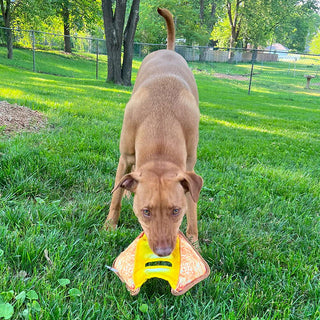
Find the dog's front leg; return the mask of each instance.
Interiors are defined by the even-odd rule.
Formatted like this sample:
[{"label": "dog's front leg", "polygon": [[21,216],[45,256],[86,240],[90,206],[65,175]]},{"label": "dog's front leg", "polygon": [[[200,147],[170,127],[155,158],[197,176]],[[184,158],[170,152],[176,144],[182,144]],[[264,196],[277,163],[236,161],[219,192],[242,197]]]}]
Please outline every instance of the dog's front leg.
[{"label": "dog's front leg", "polygon": [[[198,246],[198,235],[197,214],[197,204],[193,199],[190,193],[186,193],[187,201],[187,214],[186,212],[187,220],[187,228],[186,232],[187,236],[191,242],[192,243],[197,246]],[[197,144],[197,142],[195,142],[191,144],[191,148],[189,150],[189,154],[187,160],[186,166],[188,171],[193,171],[196,161],[197,158],[196,153],[196,148],[194,148]],[[193,136],[197,139],[198,139],[196,135]]]},{"label": "dog's front leg", "polygon": [[197,245],[198,239],[198,235],[197,216],[197,205],[194,201],[189,193],[186,194],[187,200],[187,214],[186,212],[187,220],[187,230],[186,232],[187,236],[191,242],[192,243],[196,245]]},{"label": "dog's front leg", "polygon": [[[124,190],[123,188],[115,188],[114,192],[113,193],[110,206],[109,213],[106,220],[104,225],[107,230],[111,228],[115,229],[117,225],[119,219],[121,207],[121,201],[123,196]],[[120,157],[116,174],[115,182],[115,186],[119,186],[118,185],[122,177],[131,170],[133,164],[129,164],[123,156],[120,156]]]}]

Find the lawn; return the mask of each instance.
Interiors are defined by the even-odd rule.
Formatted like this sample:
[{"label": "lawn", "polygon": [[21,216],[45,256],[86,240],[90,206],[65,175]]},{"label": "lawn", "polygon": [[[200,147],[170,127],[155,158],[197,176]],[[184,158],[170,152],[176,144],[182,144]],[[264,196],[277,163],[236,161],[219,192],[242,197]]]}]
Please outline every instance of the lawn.
[{"label": "lawn", "polygon": [[[196,171],[205,179],[199,202],[199,229],[201,253],[211,267],[211,276],[180,297],[172,297],[168,283],[159,279],[151,279],[143,285],[138,296],[132,297],[117,277],[106,268],[133,240],[142,230],[131,210],[132,199],[124,201],[118,229],[113,232],[105,232],[102,227],[107,214],[119,155],[118,146],[124,107],[130,96],[132,88],[117,86],[105,82],[103,72],[98,80],[94,80],[93,60],[51,53],[55,62],[50,62],[52,69],[67,70],[70,65],[62,61],[72,60],[72,74],[61,77],[44,73],[33,73],[0,57],[0,99],[42,111],[48,118],[48,127],[39,132],[0,136],[0,320],[6,307],[12,319],[199,319],[320,319],[320,117],[319,90],[304,90],[305,83],[296,82],[284,74],[285,68],[274,71],[278,79],[278,86],[267,82],[267,73],[262,72],[254,78],[255,84],[249,97],[246,82],[214,78],[213,73],[239,73],[240,69],[250,70],[249,65],[207,64],[191,63],[199,87],[201,116],[198,155]],[[140,62],[135,60],[135,73]],[[185,231],[185,220],[181,229]]]}]

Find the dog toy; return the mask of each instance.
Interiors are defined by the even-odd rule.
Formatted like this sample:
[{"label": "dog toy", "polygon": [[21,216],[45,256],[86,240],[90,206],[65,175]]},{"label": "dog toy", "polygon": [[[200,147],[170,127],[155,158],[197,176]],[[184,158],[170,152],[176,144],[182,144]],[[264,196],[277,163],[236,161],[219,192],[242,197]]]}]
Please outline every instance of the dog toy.
[{"label": "dog toy", "polygon": [[196,284],[206,278],[210,274],[210,269],[207,263],[179,230],[175,248],[169,257],[160,257],[153,253],[149,246],[146,235],[142,232],[115,260],[112,267],[107,267],[111,270],[115,272],[128,289],[132,295],[137,295],[143,283],[149,279],[154,277],[163,279],[169,282],[172,294],[177,296],[183,294]]}]

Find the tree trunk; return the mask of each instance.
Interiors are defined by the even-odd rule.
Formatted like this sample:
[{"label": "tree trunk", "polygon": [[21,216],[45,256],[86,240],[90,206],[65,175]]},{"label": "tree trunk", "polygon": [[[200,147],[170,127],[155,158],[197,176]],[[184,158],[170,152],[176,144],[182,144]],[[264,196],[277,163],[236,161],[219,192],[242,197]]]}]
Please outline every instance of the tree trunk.
[{"label": "tree trunk", "polygon": [[[107,81],[111,81],[117,84],[131,85],[132,60],[133,58],[133,42],[136,29],[139,18],[139,8],[140,0],[133,0],[132,3],[130,13],[126,27],[124,32],[125,17],[127,0],[116,0],[116,6],[114,12],[112,8],[112,0],[102,0],[102,8],[106,41],[108,60],[108,72]],[[121,66],[122,44],[124,48],[123,63]]]},{"label": "tree trunk", "polygon": [[108,70],[107,81],[110,81],[115,83],[116,84],[122,84],[121,69],[121,53],[122,55],[121,48],[121,44],[120,46],[116,45],[110,45],[109,43],[109,47],[107,44],[108,65]]},{"label": "tree trunk", "polygon": [[200,13],[199,17],[200,15],[200,21],[202,25],[204,21],[204,0],[200,0]]},{"label": "tree trunk", "polygon": [[62,16],[63,14],[64,33],[64,51],[67,53],[71,53],[72,51],[71,41],[70,32],[70,21],[69,23],[70,18],[69,7],[68,9],[67,5],[63,7],[63,11]]},{"label": "tree trunk", "polygon": [[216,5],[215,1],[212,1],[211,6],[211,18],[215,18],[216,12]]},{"label": "tree trunk", "polygon": [[116,6],[115,11],[113,14],[112,4],[112,0],[102,0],[102,8],[104,20],[104,25],[106,41],[108,60],[108,72],[107,81],[111,81],[117,84],[122,84],[121,71],[121,52],[123,36],[123,31],[125,18],[126,6],[126,0],[116,0]]},{"label": "tree trunk", "polygon": [[0,0],[1,10],[5,25],[6,30],[7,50],[7,57],[8,59],[12,59],[13,57],[13,36],[11,28],[11,14],[10,10],[11,0],[6,0],[6,6],[4,6],[4,4],[3,0]]},{"label": "tree trunk", "polygon": [[233,49],[238,39],[241,23],[241,17],[239,20],[239,7],[241,3],[242,0],[236,0],[236,6],[232,17],[232,6],[230,1],[227,2],[227,8],[229,20],[231,31],[230,43],[229,50],[228,62],[231,63],[234,61],[234,53]]},{"label": "tree trunk", "polygon": [[13,59],[13,34],[11,29],[9,28],[11,27],[6,27],[7,29],[6,28],[7,42],[7,58],[9,59]]},{"label": "tree trunk", "polygon": [[235,28],[232,26],[230,41],[229,49],[228,62],[228,63],[232,63],[234,60],[234,49],[233,49],[235,46]]},{"label": "tree trunk", "polygon": [[124,51],[122,71],[122,76],[123,84],[130,87],[131,83],[132,65],[133,55],[134,37],[136,29],[139,19],[139,8],[140,0],[133,0],[128,21],[125,29],[124,36]]}]

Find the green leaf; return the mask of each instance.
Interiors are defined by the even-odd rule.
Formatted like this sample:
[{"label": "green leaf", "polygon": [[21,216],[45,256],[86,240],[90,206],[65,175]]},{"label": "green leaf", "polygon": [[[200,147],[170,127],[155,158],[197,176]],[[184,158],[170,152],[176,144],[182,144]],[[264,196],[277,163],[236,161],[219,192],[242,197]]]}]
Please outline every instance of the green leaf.
[{"label": "green leaf", "polygon": [[12,305],[8,303],[0,303],[0,318],[9,319],[11,318],[14,312],[14,309]]},{"label": "green leaf", "polygon": [[21,302],[22,304],[25,300],[26,296],[26,292],[24,291],[20,292],[15,298],[16,300]]},{"label": "green leaf", "polygon": [[70,285],[70,280],[68,279],[58,279],[59,284],[64,287],[68,285],[69,283]]},{"label": "green leaf", "polygon": [[68,293],[71,297],[81,296],[82,294],[80,290],[76,288],[73,288],[69,290]]},{"label": "green leaf", "polygon": [[139,310],[143,313],[148,313],[148,305],[146,304],[142,304],[139,308]]},{"label": "green leaf", "polygon": [[38,312],[40,312],[41,311],[41,307],[38,301],[34,300],[32,303],[32,309]]},{"label": "green leaf", "polygon": [[38,294],[33,290],[29,290],[31,291],[28,291],[26,295],[29,300],[37,300],[38,298]]},{"label": "green leaf", "polygon": [[8,291],[5,291],[0,293],[0,297],[1,296],[3,301],[7,302],[11,300],[14,296],[14,291],[12,290]]},{"label": "green leaf", "polygon": [[4,252],[1,248],[0,251],[0,257],[3,256]]},{"label": "green leaf", "polygon": [[27,308],[23,310],[22,315],[23,317],[27,318],[29,314],[29,310]]}]

